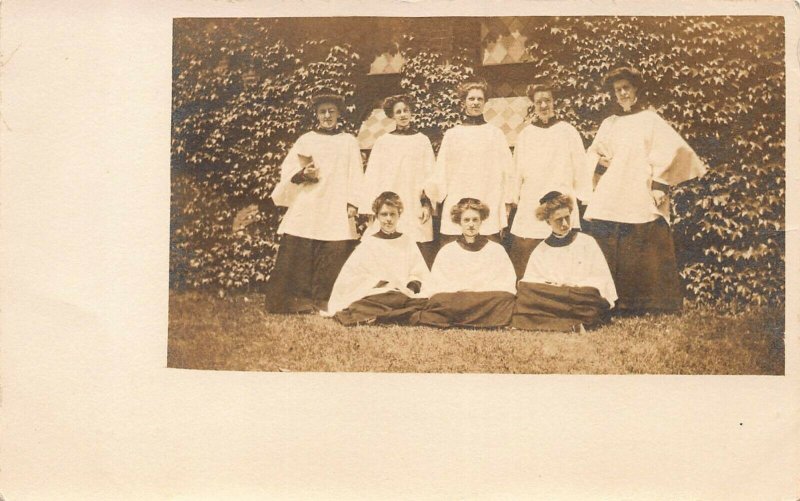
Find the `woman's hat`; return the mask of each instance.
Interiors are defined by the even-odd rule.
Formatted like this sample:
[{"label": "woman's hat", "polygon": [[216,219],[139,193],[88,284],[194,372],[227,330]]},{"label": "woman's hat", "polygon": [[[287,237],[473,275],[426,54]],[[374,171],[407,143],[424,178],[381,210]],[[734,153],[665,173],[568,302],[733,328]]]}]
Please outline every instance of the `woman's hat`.
[{"label": "woman's hat", "polygon": [[327,92],[325,93],[320,93],[313,96],[311,100],[312,107],[315,109],[319,106],[323,104],[334,104],[338,108],[339,112],[344,112],[344,103],[345,101],[343,97],[337,94]]},{"label": "woman's hat", "polygon": [[539,202],[540,204],[544,204],[559,197],[563,196],[564,195],[560,192],[556,191],[550,191],[541,198],[540,197]]},{"label": "woman's hat", "polygon": [[630,67],[618,67],[607,73],[603,80],[603,85],[613,91],[613,85],[615,81],[624,79],[629,81],[632,85],[638,89],[642,89],[644,82],[641,72]]}]

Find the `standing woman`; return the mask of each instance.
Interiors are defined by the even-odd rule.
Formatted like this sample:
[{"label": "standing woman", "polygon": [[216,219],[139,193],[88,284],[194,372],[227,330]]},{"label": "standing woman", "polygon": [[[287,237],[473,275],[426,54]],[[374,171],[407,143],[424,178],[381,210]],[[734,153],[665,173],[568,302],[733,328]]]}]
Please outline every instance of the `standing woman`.
[{"label": "standing woman", "polygon": [[516,278],[513,267],[504,248],[480,233],[481,226],[490,216],[490,208],[477,199],[464,198],[451,208],[451,221],[460,226],[462,233],[456,240],[445,245],[436,256],[429,283],[423,284],[422,294],[430,298],[422,311],[413,314],[410,321],[413,325],[427,325],[437,327],[477,327],[486,328],[508,326],[513,312],[516,289]]},{"label": "standing woman", "polygon": [[[555,119],[554,98],[554,87],[547,84],[530,85],[527,92],[534,106],[534,120],[524,128],[518,137],[514,154],[514,175],[511,187],[512,201],[519,205],[511,228],[512,240],[510,255],[518,278],[522,277],[530,255],[534,248],[552,233],[546,220],[537,220],[535,213],[541,199],[545,194],[555,191],[565,194],[572,199],[574,204],[576,199],[587,200],[591,192],[591,177],[586,174],[586,157],[583,143],[579,133],[571,124]],[[580,228],[579,214],[576,204],[571,212],[571,228]]]},{"label": "standing woman", "polygon": [[[361,214],[371,214],[370,209],[373,200],[383,192],[393,192],[399,195],[405,209],[400,216],[398,224],[398,231],[409,236],[413,241],[417,242],[428,266],[432,265],[435,252],[432,247],[433,231],[431,216],[431,203],[424,191],[424,183],[431,176],[435,159],[430,140],[412,126],[413,103],[407,94],[387,97],[383,104],[383,108],[387,116],[394,119],[396,126],[394,130],[378,138],[374,145],[369,159],[364,181],[363,202],[359,205]],[[365,233],[372,234],[379,231],[380,225],[377,219]]]},{"label": "standing woman", "polygon": [[[433,201],[444,204],[442,214],[450,214],[454,207],[464,198],[480,199],[490,210],[490,214],[481,227],[481,233],[494,241],[500,242],[500,232],[506,227],[510,202],[506,187],[512,172],[512,157],[504,134],[499,128],[485,122],[483,115],[489,86],[484,82],[472,82],[463,83],[458,90],[464,111],[462,123],[445,132],[437,158],[434,176],[426,186],[426,192]],[[457,239],[461,233],[458,223],[442,216],[440,247]]]},{"label": "standing woman", "polygon": [[691,148],[667,122],[641,101],[643,82],[640,72],[623,66],[611,71],[603,83],[615,96],[618,105],[612,115],[603,121],[594,140],[587,153],[587,164],[594,173],[594,188],[584,218],[590,222],[590,230],[606,256],[619,296],[617,311],[631,313],[679,311],[682,305],[682,294],[673,242],[669,224],[670,203],[668,195],[670,186],[704,175],[706,167]]},{"label": "standing woman", "polygon": [[312,102],[318,124],[315,129],[300,136],[288,153],[281,167],[281,178],[271,195],[276,205],[288,207],[277,232],[282,236],[276,262],[267,289],[267,309],[277,313],[309,313],[326,310],[332,287],[340,270],[354,247],[358,237],[354,224],[362,183],[363,172],[360,151],[355,137],[341,130],[339,120],[344,104],[343,97],[324,93],[315,97]]}]

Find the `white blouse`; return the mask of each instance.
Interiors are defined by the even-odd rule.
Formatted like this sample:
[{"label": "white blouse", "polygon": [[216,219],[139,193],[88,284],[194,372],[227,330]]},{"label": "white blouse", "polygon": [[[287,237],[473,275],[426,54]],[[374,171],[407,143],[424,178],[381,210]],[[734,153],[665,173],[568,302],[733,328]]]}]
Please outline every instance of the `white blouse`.
[{"label": "white blouse", "polygon": [[445,133],[436,162],[434,175],[430,182],[426,184],[426,193],[434,202],[444,202],[441,218],[441,233],[448,235],[460,235],[461,228],[450,219],[450,209],[463,198],[476,198],[490,207],[490,217],[482,223],[481,234],[488,235],[497,233],[507,225],[507,216],[504,204],[511,201],[506,188],[512,174],[512,157],[504,134],[497,126],[486,123],[479,125],[457,125]]},{"label": "white blouse", "polygon": [[[353,219],[348,218],[347,205],[358,206],[362,187],[363,171],[360,150],[355,137],[346,133],[331,135],[321,134],[313,131],[300,136],[288,153],[281,166],[281,178],[271,195],[276,205],[289,207],[276,233],[327,241],[358,239]],[[319,172],[319,181],[315,183],[296,184],[291,182],[292,177],[304,168],[298,155],[310,156]]]},{"label": "white blouse", "polygon": [[[364,179],[363,197],[358,210],[363,214],[372,214],[372,203],[382,192],[390,191],[399,195],[404,207],[398,222],[397,231],[410,235],[413,240],[419,242],[427,242],[433,239],[432,219],[422,223],[420,218],[422,209],[421,199],[425,183],[432,174],[435,160],[430,140],[423,134],[403,135],[387,133],[377,139],[372,149]],[[367,229],[366,234],[373,234],[380,230],[377,220]]]},{"label": "white blouse", "polygon": [[602,176],[589,200],[587,210],[584,216],[587,220],[595,219],[634,224],[646,223],[663,216],[669,223],[669,200],[657,207],[651,194],[651,181],[673,185],[701,176],[705,173],[706,167],[693,150],[673,128],[651,108],[628,115],[609,117],[603,121],[593,142],[587,152],[587,171],[592,175],[599,158],[599,151],[605,150],[611,155],[609,168]]},{"label": "white blouse", "polygon": [[574,241],[567,245],[556,247],[548,245],[547,241],[543,242],[535,248],[531,255],[521,282],[543,283],[561,286],[587,287],[595,287],[612,307],[618,296],[610,270],[600,247],[591,236],[581,233],[576,233]]},{"label": "white blouse", "polygon": [[[335,282],[328,305],[327,315],[332,315],[362,298],[391,291],[398,291],[409,297],[427,297],[421,294],[416,294],[406,287],[409,282],[418,281],[424,286],[430,281],[430,272],[414,240],[405,233],[394,239],[386,239],[375,236],[365,236],[347,260]],[[380,287],[375,287],[381,281],[388,282]]]},{"label": "white blouse", "polygon": [[467,291],[477,292],[488,291],[503,291],[516,294],[516,275],[512,264],[504,248],[496,242],[489,241],[479,250],[474,251],[463,249],[457,240],[444,245],[437,255],[431,271],[431,281],[423,287],[423,291],[429,296],[437,293]]},{"label": "white blouse", "polygon": [[[586,156],[582,140],[578,132],[571,124],[561,121],[547,128],[540,127],[530,124],[523,129],[517,139],[514,155],[514,173],[512,187],[512,202],[519,204],[510,233],[525,238],[545,239],[551,232],[548,222],[538,220],[535,215],[541,197],[551,191],[557,191],[583,201],[589,198],[591,191],[591,176],[586,169]],[[572,213],[572,227],[579,228],[579,212],[575,203]]]}]

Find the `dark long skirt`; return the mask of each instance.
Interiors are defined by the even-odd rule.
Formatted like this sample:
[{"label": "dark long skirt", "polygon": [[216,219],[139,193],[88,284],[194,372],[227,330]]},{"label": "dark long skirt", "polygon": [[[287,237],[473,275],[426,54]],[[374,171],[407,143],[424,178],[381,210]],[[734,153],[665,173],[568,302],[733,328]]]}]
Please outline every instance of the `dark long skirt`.
[{"label": "dark long skirt", "polygon": [[494,328],[509,325],[513,311],[515,295],[507,292],[457,292],[455,293],[441,293],[433,295],[422,310],[413,314],[408,322],[412,325],[425,325],[442,328],[454,327]]},{"label": "dark long skirt", "polygon": [[427,242],[417,242],[417,245],[423,258],[427,265],[430,270],[433,264],[434,260],[439,248],[439,243],[435,240]]},{"label": "dark long skirt", "polygon": [[268,310],[274,313],[312,313],[325,310],[335,281],[340,271],[356,244],[356,240],[332,241],[321,241],[283,234],[275,265],[266,290],[266,305]]},{"label": "dark long skirt", "polygon": [[522,278],[526,269],[528,261],[532,252],[544,239],[536,239],[521,237],[512,234],[509,255],[515,270],[516,274],[518,280]]},{"label": "dark long skirt", "polygon": [[512,326],[516,328],[530,330],[563,331],[567,332],[579,330],[581,324],[588,327],[594,326],[602,321],[609,310],[609,304],[594,287],[581,287],[559,286],[538,283],[520,282],[512,321]]},{"label": "dark long skirt", "polygon": [[360,324],[391,323],[403,324],[408,322],[410,316],[424,307],[427,299],[417,298],[410,298],[396,290],[366,297],[354,302],[347,308],[334,314],[334,318],[345,326],[351,326]]},{"label": "dark long skirt", "polygon": [[680,310],[683,298],[672,236],[668,224],[660,216],[656,221],[640,224],[632,224],[595,220],[589,224],[588,232],[594,237],[601,248],[609,266],[619,298],[616,304],[616,311],[635,314],[650,312],[674,312]]}]

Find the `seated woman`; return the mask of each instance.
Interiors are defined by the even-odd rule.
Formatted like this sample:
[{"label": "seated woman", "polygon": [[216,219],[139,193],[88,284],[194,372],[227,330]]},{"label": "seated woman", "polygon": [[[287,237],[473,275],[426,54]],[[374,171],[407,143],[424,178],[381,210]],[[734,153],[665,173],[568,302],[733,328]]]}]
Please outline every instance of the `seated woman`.
[{"label": "seated woman", "polygon": [[524,274],[519,284],[516,304],[511,326],[521,329],[561,331],[582,331],[584,326],[596,325],[613,305],[617,298],[615,286],[603,253],[594,238],[570,228],[573,202],[569,196],[553,191],[541,198],[536,214],[537,218],[548,222],[552,230],[551,235],[535,248],[530,257]]},{"label": "seated woman", "polygon": [[479,200],[471,198],[463,198],[451,210],[451,220],[461,227],[462,235],[455,240],[444,245],[437,255],[433,265],[431,281],[423,285],[423,292],[429,299],[423,310],[413,314],[410,321],[411,325],[428,325],[436,327],[476,327],[489,328],[507,326],[511,319],[516,289],[516,276],[512,263],[503,247],[480,233],[481,223],[489,217],[489,208]]},{"label": "seated woman", "polygon": [[341,323],[348,326],[359,324],[384,323],[398,323],[407,320],[409,315],[423,306],[426,302],[419,294],[422,285],[429,281],[430,273],[415,241],[411,236],[397,232],[397,224],[403,209],[400,197],[392,192],[383,192],[375,200],[372,207],[380,228],[377,232],[364,238],[347,260],[334,284],[326,316],[332,316]]}]

